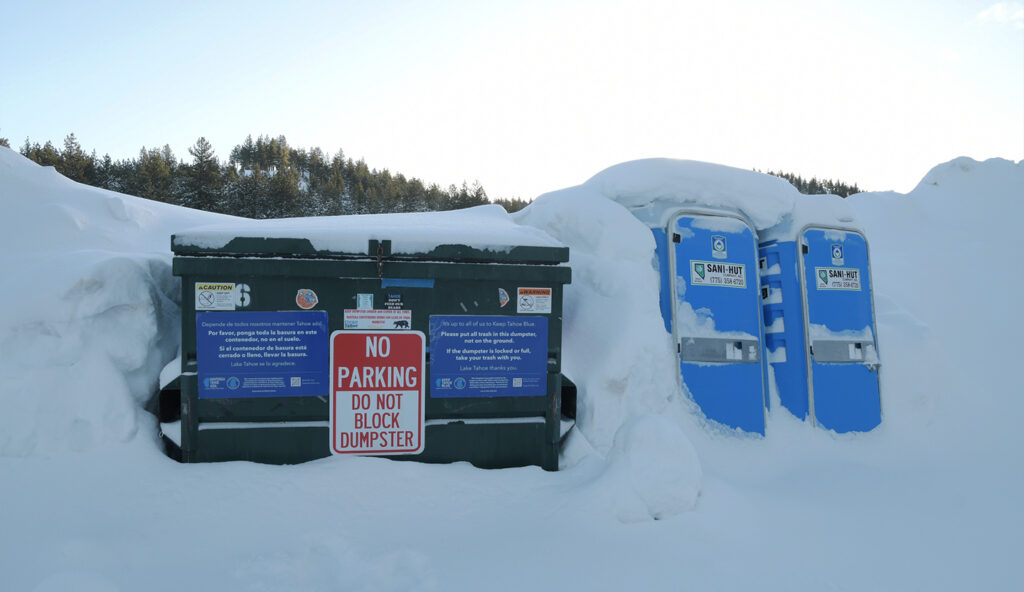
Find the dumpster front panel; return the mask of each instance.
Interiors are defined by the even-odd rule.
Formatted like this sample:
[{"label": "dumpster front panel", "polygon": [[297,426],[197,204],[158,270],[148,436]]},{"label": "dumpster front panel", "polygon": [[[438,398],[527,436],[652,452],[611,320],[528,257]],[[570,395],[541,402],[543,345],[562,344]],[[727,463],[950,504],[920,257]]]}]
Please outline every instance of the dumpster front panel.
[{"label": "dumpster front panel", "polygon": [[762,364],[762,330],[759,287],[757,277],[757,239],[752,229],[738,217],[683,213],[673,219],[669,227],[672,278],[673,328],[679,354],[681,379],[706,416],[727,426],[761,434],[765,434],[764,368]]},{"label": "dumpster front panel", "polygon": [[[276,463],[301,462],[330,455],[330,384],[320,392],[315,360],[330,353],[330,334],[337,331],[420,331],[427,335],[425,378],[425,439],[423,452],[400,457],[431,462],[469,461],[485,468],[536,464],[550,470],[557,469],[560,432],[562,286],[570,281],[571,271],[563,266],[428,262],[178,256],[174,262],[174,273],[182,278],[182,458],[186,461],[247,460]],[[475,344],[472,363],[488,362],[488,369],[473,376],[473,388],[460,393],[431,393],[431,347],[429,333],[433,318],[480,323],[501,320],[486,337],[478,326]],[[261,364],[253,376],[227,375],[232,360]],[[507,389],[490,365],[520,364],[506,369]],[[281,369],[280,360],[298,360],[302,363]],[[449,355],[448,371],[460,361]],[[281,333],[265,334],[272,327]]]},{"label": "dumpster front panel", "polygon": [[806,311],[806,334],[808,341],[810,386],[814,417],[823,427],[839,432],[868,431],[881,423],[881,407],[878,370],[879,366],[867,242],[860,233],[824,228],[809,228],[802,233],[802,264]]}]

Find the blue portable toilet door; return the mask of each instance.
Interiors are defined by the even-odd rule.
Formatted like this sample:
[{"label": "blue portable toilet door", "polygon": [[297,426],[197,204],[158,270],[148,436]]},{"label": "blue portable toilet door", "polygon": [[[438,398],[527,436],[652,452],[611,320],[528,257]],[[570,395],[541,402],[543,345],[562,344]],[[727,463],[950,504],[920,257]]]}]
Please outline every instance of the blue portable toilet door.
[{"label": "blue portable toilet door", "polygon": [[766,421],[764,388],[765,378],[761,352],[763,332],[757,262],[758,244],[756,234],[744,220],[735,215],[685,212],[673,217],[668,226],[673,334],[679,352],[681,381],[708,418],[733,428],[764,434]]},{"label": "blue portable toilet door", "polygon": [[809,227],[801,234],[801,264],[805,302],[805,326],[808,348],[808,379],[811,412],[817,424],[837,432],[868,431],[880,424],[881,418],[878,353],[867,242],[863,235],[854,231]]}]

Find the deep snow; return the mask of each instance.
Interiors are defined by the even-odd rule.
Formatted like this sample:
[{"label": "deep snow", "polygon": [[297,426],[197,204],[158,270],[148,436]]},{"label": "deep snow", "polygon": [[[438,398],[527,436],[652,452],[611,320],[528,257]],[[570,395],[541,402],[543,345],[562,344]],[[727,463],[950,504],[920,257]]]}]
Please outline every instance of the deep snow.
[{"label": "deep snow", "polygon": [[[458,217],[488,217],[509,233],[570,246],[574,276],[565,301],[564,369],[581,387],[580,415],[557,474],[526,468],[486,472],[464,464],[425,465],[370,458],[330,458],[287,468],[239,463],[179,465],[160,454],[154,418],[140,409],[176,348],[179,288],[170,271],[170,234],[198,226],[230,227],[249,222],[158,204],[77,184],[0,147],[0,199],[8,213],[0,223],[0,249],[5,275],[0,291],[0,569],[9,590],[137,590],[212,589],[269,590],[685,589],[944,590],[1013,588],[1021,553],[1024,436],[1015,425],[1024,408],[1015,373],[1024,321],[1015,297],[1023,288],[1014,235],[1024,212],[1024,163],[959,159],[932,169],[912,193],[803,198],[776,178],[705,163],[657,160],[618,164],[577,187],[546,194],[521,214],[506,216],[489,209],[436,216],[458,227]],[[811,216],[845,217],[863,226],[871,246],[882,370],[883,424],[871,433],[840,436],[810,427],[773,404],[766,438],[745,437],[708,424],[677,385],[671,341],[659,316],[651,232],[625,209],[668,199],[739,208],[761,229]],[[416,222],[389,218],[398,227]]]}]

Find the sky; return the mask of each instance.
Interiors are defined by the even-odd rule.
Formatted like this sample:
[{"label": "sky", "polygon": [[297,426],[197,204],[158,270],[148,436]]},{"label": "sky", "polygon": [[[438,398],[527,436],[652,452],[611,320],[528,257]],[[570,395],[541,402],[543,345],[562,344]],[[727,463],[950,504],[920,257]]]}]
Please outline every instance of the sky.
[{"label": "sky", "polygon": [[72,131],[84,148],[119,159],[137,157],[140,148],[169,145],[180,159],[191,160],[187,150],[203,135],[223,161],[247,135],[284,135],[293,147],[324,149],[440,185],[479,181],[491,196],[530,199],[545,192],[579,184],[610,165],[639,158],[662,157],[708,161],[747,169],[780,170],[856,183],[864,190],[910,191],[931,167],[956,157],[1024,159],[1024,3],[986,0],[730,1],[635,1],[263,2],[5,2],[0,32],[7,48],[0,60],[0,135],[17,148],[26,140],[58,144]]}]

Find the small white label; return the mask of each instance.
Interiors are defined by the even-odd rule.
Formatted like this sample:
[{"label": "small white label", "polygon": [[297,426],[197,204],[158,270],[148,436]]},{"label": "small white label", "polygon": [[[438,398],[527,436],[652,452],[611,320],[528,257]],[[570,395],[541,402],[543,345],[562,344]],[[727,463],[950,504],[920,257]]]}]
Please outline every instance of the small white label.
[{"label": "small white label", "polygon": [[357,294],[357,310],[373,310],[373,294]]},{"label": "small white label", "polygon": [[552,310],[552,288],[518,288],[517,293],[517,313],[526,313],[550,314]]},{"label": "small white label", "polygon": [[746,288],[745,264],[690,260],[691,281],[693,285]]},{"label": "small white label", "polygon": [[[248,303],[248,286],[242,285],[247,289],[236,296],[236,283],[195,282],[195,311],[232,311],[236,309],[236,302],[245,307]],[[245,294],[245,299],[241,299],[241,294]]]},{"label": "small white label", "polygon": [[819,290],[846,290],[857,291],[861,290],[860,270],[856,268],[847,268],[815,267],[816,287]]},{"label": "small white label", "polygon": [[374,310],[346,309],[344,313],[344,329],[349,330],[411,330],[411,310],[390,310],[386,309]]}]

